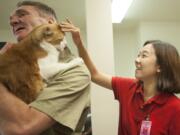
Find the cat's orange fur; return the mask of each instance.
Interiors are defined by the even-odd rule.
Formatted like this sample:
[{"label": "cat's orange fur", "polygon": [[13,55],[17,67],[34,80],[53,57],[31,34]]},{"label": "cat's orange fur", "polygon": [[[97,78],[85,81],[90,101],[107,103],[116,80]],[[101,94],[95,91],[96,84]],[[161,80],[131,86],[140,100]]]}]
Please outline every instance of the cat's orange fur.
[{"label": "cat's orange fur", "polygon": [[46,24],[37,27],[24,39],[15,45],[5,53],[1,55],[0,56],[0,82],[4,84],[9,90],[11,92],[15,95],[20,98],[27,103],[29,103],[35,99],[38,93],[43,87],[43,83],[42,79],[40,75],[38,64],[37,62],[39,58],[45,57],[48,53],[40,46],[40,42],[44,40],[51,43],[52,44],[60,43],[64,36],[64,34],[61,30],[59,25],[57,24]]}]

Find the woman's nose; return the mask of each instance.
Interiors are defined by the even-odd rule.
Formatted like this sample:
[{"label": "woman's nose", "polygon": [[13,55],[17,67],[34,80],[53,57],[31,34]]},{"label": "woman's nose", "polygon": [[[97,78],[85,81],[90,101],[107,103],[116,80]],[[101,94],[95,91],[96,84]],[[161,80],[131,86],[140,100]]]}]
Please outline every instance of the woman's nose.
[{"label": "woman's nose", "polygon": [[137,62],[141,61],[140,60],[138,56],[135,60]]},{"label": "woman's nose", "polygon": [[138,56],[135,60],[135,64],[141,63],[140,62],[140,58]]}]

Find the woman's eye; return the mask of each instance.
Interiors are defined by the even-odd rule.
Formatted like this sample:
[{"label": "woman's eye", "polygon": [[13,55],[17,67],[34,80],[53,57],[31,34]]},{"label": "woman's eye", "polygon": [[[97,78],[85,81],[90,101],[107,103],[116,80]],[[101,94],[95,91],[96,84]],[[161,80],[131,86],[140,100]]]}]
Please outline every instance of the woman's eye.
[{"label": "woman's eye", "polygon": [[147,56],[143,54],[142,56],[143,58],[147,57]]}]

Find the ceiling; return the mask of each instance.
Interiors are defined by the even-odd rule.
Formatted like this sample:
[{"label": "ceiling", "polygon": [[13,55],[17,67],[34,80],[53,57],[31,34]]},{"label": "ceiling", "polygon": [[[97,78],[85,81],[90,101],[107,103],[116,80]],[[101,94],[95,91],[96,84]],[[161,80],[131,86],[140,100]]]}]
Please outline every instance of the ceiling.
[{"label": "ceiling", "polygon": [[164,21],[169,22],[180,22],[180,0],[134,0],[127,13],[124,19],[121,24],[123,26],[136,25],[137,23],[150,21],[153,22],[160,22]]},{"label": "ceiling", "polygon": [[[147,21],[161,21],[180,22],[180,0],[134,0],[126,15],[126,16],[120,25],[123,27],[136,25],[140,22]],[[37,0],[46,3],[50,6],[54,8],[56,12],[59,19],[64,21],[66,17],[70,18],[75,24],[82,28],[85,28],[86,21],[85,12],[85,0]],[[21,0],[0,0],[0,19],[1,17],[0,29],[9,29],[9,24],[8,22],[10,13],[12,12],[15,7],[16,3]]]}]

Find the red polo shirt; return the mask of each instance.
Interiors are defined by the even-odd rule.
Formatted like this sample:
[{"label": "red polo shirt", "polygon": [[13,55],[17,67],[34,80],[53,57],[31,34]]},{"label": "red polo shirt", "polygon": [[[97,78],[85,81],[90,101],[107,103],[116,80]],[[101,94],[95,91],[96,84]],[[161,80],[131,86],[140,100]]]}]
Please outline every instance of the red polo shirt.
[{"label": "red polo shirt", "polygon": [[150,121],[152,121],[151,132],[150,130],[150,135],[180,135],[180,99],[175,96],[172,94],[168,94],[162,93],[152,98],[145,102],[144,103],[142,86],[137,84],[137,80],[133,79],[116,77],[112,77],[112,85],[115,97],[119,102],[120,107],[119,128],[118,135],[140,135],[140,131],[141,123],[144,119],[145,120],[148,115],[150,116]]}]

